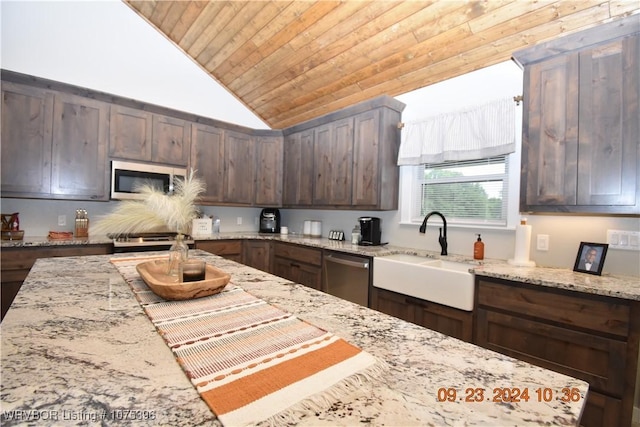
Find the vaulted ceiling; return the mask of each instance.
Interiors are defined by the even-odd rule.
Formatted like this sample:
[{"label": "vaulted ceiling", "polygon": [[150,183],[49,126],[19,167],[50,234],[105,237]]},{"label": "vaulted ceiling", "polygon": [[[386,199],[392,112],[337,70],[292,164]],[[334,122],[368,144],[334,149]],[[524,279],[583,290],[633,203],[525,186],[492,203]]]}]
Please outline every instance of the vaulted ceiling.
[{"label": "vaulted ceiling", "polygon": [[382,94],[395,96],[510,59],[513,51],[635,13],[640,12],[640,3],[636,0],[541,0],[494,0],[472,1],[455,0],[367,1],[357,0],[335,1],[174,1],[124,0],[141,16],[163,34],[272,128],[284,128]]}]

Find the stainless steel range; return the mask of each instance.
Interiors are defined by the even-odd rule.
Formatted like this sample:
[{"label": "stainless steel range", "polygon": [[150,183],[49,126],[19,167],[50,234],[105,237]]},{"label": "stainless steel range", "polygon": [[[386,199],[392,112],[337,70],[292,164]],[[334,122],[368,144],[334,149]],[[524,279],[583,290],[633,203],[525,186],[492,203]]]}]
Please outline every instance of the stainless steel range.
[{"label": "stainless steel range", "polygon": [[[113,239],[114,253],[134,252],[155,251],[168,250],[176,239],[176,233],[138,233],[115,236],[111,235],[107,236]],[[185,236],[184,242],[192,249],[195,242],[190,236]]]}]

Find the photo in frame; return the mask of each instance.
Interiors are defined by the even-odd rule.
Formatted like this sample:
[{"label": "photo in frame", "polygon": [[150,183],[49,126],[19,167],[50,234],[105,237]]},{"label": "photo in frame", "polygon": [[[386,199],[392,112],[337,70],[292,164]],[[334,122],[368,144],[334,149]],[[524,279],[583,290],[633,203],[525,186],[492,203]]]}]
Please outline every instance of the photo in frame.
[{"label": "photo in frame", "polygon": [[581,242],[578,251],[573,271],[597,275],[601,275],[608,247],[608,244],[587,242]]}]

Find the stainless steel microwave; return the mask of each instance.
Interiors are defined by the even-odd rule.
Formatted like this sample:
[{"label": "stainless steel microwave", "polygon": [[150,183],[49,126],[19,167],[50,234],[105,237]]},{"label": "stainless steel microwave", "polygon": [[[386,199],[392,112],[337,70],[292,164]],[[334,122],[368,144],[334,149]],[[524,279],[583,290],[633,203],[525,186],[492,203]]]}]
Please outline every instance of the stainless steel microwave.
[{"label": "stainless steel microwave", "polygon": [[111,191],[110,198],[117,200],[142,199],[142,197],[139,191],[140,186],[146,184],[167,194],[173,193],[174,189],[175,180],[179,178],[184,180],[186,176],[186,169],[165,165],[119,161],[112,161],[111,176]]}]

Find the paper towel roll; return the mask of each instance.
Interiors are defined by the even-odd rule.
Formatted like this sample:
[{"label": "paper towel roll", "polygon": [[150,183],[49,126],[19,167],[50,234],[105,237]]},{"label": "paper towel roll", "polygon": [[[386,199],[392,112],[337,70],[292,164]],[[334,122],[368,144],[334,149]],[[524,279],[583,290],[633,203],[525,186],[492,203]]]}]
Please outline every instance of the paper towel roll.
[{"label": "paper towel roll", "polygon": [[514,259],[508,259],[509,264],[520,266],[535,266],[535,262],[529,260],[531,237],[531,233],[532,229],[530,225],[520,224],[516,226]]}]

